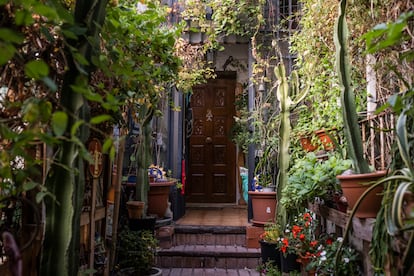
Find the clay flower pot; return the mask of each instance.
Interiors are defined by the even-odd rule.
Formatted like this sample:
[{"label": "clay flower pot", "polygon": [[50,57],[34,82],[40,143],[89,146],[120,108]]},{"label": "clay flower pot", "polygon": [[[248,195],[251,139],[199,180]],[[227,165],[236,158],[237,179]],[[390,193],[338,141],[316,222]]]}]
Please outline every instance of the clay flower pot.
[{"label": "clay flower pot", "polygon": [[141,201],[129,201],[125,204],[127,205],[128,217],[131,219],[138,219],[142,218],[144,210],[145,203]]},{"label": "clay flower pot", "polygon": [[[377,172],[362,174],[358,174],[338,175],[337,178],[340,182],[343,193],[347,200],[349,208],[352,210],[362,194],[364,193],[369,186],[370,181],[372,183],[386,175],[386,171],[377,171]],[[355,216],[361,218],[375,218],[380,208],[382,199],[382,195],[381,194],[383,190],[383,186],[378,186],[369,193],[363,200],[356,211]]]},{"label": "clay flower pot", "polygon": [[253,212],[253,219],[251,220],[253,224],[262,226],[270,222],[275,222],[275,213],[277,205],[276,192],[265,192],[249,191],[248,193],[251,199]]}]

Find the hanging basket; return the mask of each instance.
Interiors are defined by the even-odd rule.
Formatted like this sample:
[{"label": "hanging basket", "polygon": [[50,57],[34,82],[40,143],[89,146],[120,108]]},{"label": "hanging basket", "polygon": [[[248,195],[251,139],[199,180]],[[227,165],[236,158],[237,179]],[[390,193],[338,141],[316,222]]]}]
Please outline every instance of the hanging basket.
[{"label": "hanging basket", "polygon": [[126,203],[128,212],[128,217],[131,219],[139,219],[143,217],[145,203],[141,201],[129,201]]}]

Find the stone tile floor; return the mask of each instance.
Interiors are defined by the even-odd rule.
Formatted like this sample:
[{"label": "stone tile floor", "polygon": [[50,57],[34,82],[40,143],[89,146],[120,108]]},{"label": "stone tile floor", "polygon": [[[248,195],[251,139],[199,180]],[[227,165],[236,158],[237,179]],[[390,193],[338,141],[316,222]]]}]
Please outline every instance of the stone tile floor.
[{"label": "stone tile floor", "polygon": [[176,222],[176,224],[181,225],[203,225],[226,226],[245,226],[249,225],[247,215],[247,206],[234,205],[236,206],[212,207],[194,207],[186,208],[185,215]]}]

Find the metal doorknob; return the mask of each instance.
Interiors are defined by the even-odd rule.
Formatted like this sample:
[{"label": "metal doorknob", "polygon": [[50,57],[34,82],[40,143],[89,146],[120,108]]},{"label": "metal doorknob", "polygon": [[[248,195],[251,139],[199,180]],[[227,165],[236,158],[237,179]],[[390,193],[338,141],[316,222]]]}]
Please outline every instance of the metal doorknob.
[{"label": "metal doorknob", "polygon": [[207,137],[205,141],[207,143],[212,143],[212,138],[211,137]]}]

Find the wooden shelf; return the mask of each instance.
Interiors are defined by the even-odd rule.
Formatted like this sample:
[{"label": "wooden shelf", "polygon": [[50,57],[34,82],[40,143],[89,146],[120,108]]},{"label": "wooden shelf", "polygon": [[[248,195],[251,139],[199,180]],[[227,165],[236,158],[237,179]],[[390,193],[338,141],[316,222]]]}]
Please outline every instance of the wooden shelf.
[{"label": "wooden shelf", "polygon": [[[323,205],[317,204],[309,204],[308,208],[315,213],[336,226],[344,230],[349,219],[349,214],[337,210]],[[374,226],[375,220],[374,218],[365,218],[365,219],[354,217],[352,223],[352,236],[357,237],[362,240],[369,242],[371,242],[373,226]]]},{"label": "wooden shelf", "polygon": [[[374,275],[369,254],[370,246],[372,235],[373,227],[375,223],[375,218],[360,218],[354,217],[352,221],[352,230],[349,239],[350,242],[357,251],[359,251],[362,257],[362,262],[364,271],[364,275],[370,276]],[[349,214],[337,210],[320,204],[308,204],[308,208],[317,215],[322,232],[327,233],[335,233],[338,237],[342,236],[350,216]]]},{"label": "wooden shelf", "polygon": [[[104,219],[106,215],[106,208],[103,206],[99,207],[98,206],[95,210],[95,216],[94,214],[95,221],[98,221]],[[81,226],[88,225],[90,222],[90,212],[82,212],[81,216],[81,220],[80,224]]]}]

